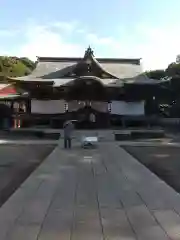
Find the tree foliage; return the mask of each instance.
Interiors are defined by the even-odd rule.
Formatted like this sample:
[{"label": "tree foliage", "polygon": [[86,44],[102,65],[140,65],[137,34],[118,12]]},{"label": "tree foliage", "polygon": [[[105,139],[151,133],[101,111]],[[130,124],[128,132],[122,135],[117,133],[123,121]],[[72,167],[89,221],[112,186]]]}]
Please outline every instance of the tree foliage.
[{"label": "tree foliage", "polygon": [[179,77],[180,80],[180,58],[178,62],[174,62],[168,65],[168,67],[164,70],[158,70],[146,71],[145,74],[150,78],[159,80],[165,77]]},{"label": "tree foliage", "polygon": [[9,56],[0,56],[0,77],[1,75],[4,79],[7,77],[18,77],[30,74],[34,69],[36,65],[34,62],[27,58],[7,57]]},{"label": "tree foliage", "polygon": [[169,65],[166,70],[166,75],[169,76],[173,77],[176,76],[180,76],[180,63],[176,62],[170,64]]},{"label": "tree foliage", "polygon": [[165,70],[155,70],[151,71],[147,71],[146,74],[149,78],[160,80],[160,79],[165,77],[166,75],[166,74]]},{"label": "tree foliage", "polygon": [[25,57],[21,58],[20,57],[20,61],[28,68],[32,70],[36,67],[36,63]]},{"label": "tree foliage", "polygon": [[164,69],[159,69],[155,70],[147,71],[144,73],[150,78],[157,79],[159,80],[166,77],[173,77],[173,78],[175,77],[180,79],[180,55],[179,53],[176,57],[176,61],[169,64],[167,68],[163,70]]},{"label": "tree foliage", "polygon": [[180,63],[180,54],[178,54],[176,58],[176,63]]}]

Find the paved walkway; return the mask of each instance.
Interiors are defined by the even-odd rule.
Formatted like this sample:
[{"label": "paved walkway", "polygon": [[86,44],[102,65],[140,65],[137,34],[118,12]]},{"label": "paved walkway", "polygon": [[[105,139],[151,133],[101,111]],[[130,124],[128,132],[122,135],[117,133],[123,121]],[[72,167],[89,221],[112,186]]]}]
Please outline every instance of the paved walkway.
[{"label": "paved walkway", "polygon": [[[143,146],[156,147],[165,146],[176,147],[180,147],[180,142],[170,142],[166,141],[162,142],[144,141],[121,141],[103,140],[100,139],[100,142],[105,142],[111,144],[115,144],[121,146],[136,146],[138,147]],[[46,145],[52,144],[59,145],[63,146],[63,139],[57,140],[8,140],[0,139],[0,145],[9,145],[7,144],[14,145],[33,145],[35,144],[44,145],[48,144]],[[77,145],[80,145],[81,142],[80,137],[75,139],[74,138],[73,142],[75,141]]]},{"label": "paved walkway", "polygon": [[125,151],[117,145],[117,142],[111,143],[100,143],[99,149],[89,150],[85,150],[81,149],[76,146],[70,151],[65,151],[58,146],[53,152],[44,162],[39,168],[35,170],[32,174],[3,206],[0,210],[0,240],[7,240],[95,240],[118,240],[122,239],[133,240],[154,240],[180,239],[180,196],[176,192],[143,166]]},{"label": "paved walkway", "polygon": [[8,144],[13,145],[11,144],[16,145],[35,145],[40,144],[44,145],[55,144],[55,145],[59,144],[59,140],[25,140],[27,139],[23,140],[8,140],[0,139],[0,145],[6,145]]}]

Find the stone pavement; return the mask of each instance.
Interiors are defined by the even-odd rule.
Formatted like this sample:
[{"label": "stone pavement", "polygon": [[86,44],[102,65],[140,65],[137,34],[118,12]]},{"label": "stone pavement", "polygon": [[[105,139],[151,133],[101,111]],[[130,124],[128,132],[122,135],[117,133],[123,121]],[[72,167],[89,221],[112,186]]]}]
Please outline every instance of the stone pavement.
[{"label": "stone pavement", "polygon": [[[141,141],[116,141],[104,139],[101,140],[101,138],[100,138],[100,142],[105,142],[111,144],[113,143],[120,146],[136,146],[138,147],[143,146],[156,147],[161,146],[180,147],[180,142],[169,142],[163,141],[165,142]],[[35,145],[33,144],[42,145],[46,145],[52,144],[59,145],[59,143],[62,147],[63,143],[63,139],[62,138],[58,140],[6,140],[0,139],[0,145]],[[73,141],[76,145],[80,145],[80,137],[78,138],[76,137]],[[92,136],[94,135],[90,135],[88,136]],[[84,135],[87,136],[89,135]]]},{"label": "stone pavement", "polygon": [[90,150],[80,149],[77,143],[71,151],[64,150],[59,146],[53,151],[40,167],[35,170],[31,175],[3,206],[0,210],[0,240],[89,240],[118,240],[122,239],[135,240],[148,240],[156,239],[160,240],[169,239],[180,239],[180,195],[157,177],[124,150],[118,146],[116,142],[108,143],[104,142],[99,144],[99,148]]},{"label": "stone pavement", "polygon": [[7,144],[13,145],[11,144],[16,145],[36,145],[40,144],[44,145],[55,144],[55,145],[59,144],[59,140],[8,140],[0,139],[0,145],[9,145]]}]

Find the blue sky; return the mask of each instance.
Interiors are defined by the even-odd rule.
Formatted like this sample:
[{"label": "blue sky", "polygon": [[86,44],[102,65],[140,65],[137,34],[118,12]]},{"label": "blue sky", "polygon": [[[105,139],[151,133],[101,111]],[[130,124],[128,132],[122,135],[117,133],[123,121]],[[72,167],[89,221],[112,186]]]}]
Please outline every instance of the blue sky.
[{"label": "blue sky", "polygon": [[97,0],[86,1],[80,0],[72,1],[74,0],[32,0],[29,2],[21,0],[2,0],[0,10],[1,21],[0,22],[0,54],[26,56],[35,59],[35,56],[81,56],[86,48],[89,44],[94,48],[95,55],[99,57],[142,57],[143,61],[143,65],[145,69],[163,68],[167,67],[168,63],[175,61],[176,55],[180,53],[179,45],[180,39],[180,28],[178,24],[180,20],[179,10],[180,6],[180,1],[176,0],[167,1],[159,0],[144,1],[142,0],[113,0],[109,1]]}]

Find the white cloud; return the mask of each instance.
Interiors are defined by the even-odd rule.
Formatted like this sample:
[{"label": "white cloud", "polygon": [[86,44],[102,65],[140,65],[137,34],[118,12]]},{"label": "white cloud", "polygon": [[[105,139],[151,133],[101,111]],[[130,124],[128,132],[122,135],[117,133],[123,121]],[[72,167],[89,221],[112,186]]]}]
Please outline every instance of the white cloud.
[{"label": "white cloud", "polygon": [[127,35],[120,34],[120,37],[116,38],[110,37],[104,37],[102,38],[95,34],[87,34],[86,39],[91,42],[93,46],[103,47],[107,57],[111,57],[126,58],[142,58],[142,64],[144,70],[157,69],[161,69],[165,68],[172,62],[176,60],[176,55],[180,53],[180,49],[179,45],[180,39],[180,34],[179,27],[173,28],[168,27],[163,29],[161,26],[153,27],[146,25],[137,25],[134,31],[127,36]]},{"label": "white cloud", "polygon": [[170,27],[166,26],[166,27],[159,26],[153,27],[146,25],[142,25],[138,28],[138,32],[139,40],[140,38],[139,44],[136,45],[136,52],[140,52],[142,59],[143,57],[144,68],[147,69],[157,69],[166,68],[170,63],[175,61],[177,56],[180,52],[179,41],[180,43],[180,31],[179,26],[174,27]]},{"label": "white cloud", "polygon": [[65,22],[57,21],[58,22],[51,23],[50,26],[56,28],[54,29],[62,31],[67,34],[71,34],[72,32],[78,28],[78,22],[76,21],[69,22]]},{"label": "white cloud", "polygon": [[[180,33],[179,28],[177,25],[173,28],[169,27],[162,28],[161,26],[152,27],[147,24],[141,24],[137,25],[133,32],[127,32],[119,30],[119,37],[109,36],[99,36],[98,34],[89,32],[86,28],[76,21],[68,22],[54,22],[44,25],[40,25],[32,21],[27,24],[25,24],[23,28],[12,31],[0,29],[0,36],[2,35],[8,37],[18,31],[21,37],[24,41],[21,46],[13,49],[9,47],[12,52],[8,52],[6,47],[5,49],[1,43],[1,56],[4,52],[10,55],[26,56],[34,60],[36,59],[36,56],[83,56],[86,47],[87,48],[90,44],[94,49],[95,56],[102,57],[116,57],[121,58],[130,57],[141,58],[145,69],[151,69],[166,68],[169,63],[175,61],[176,55],[180,53],[179,43],[180,41]],[[79,43],[78,40],[78,35],[79,37]]]},{"label": "white cloud", "polygon": [[[36,59],[36,56],[52,56],[56,57],[61,56],[75,56],[82,55],[84,49],[81,45],[73,43],[74,42],[69,42],[62,37],[64,36],[61,31],[57,31],[57,32],[53,31],[49,26],[29,26],[29,27],[26,31],[25,38],[26,36],[26,42],[22,45],[18,51],[20,56],[26,56],[32,59]],[[70,31],[70,26],[66,25],[68,28]],[[62,23],[61,28],[63,25]]]},{"label": "white cloud", "polygon": [[77,33],[84,34],[86,33],[86,30],[82,28],[78,29],[77,28]]},{"label": "white cloud", "polygon": [[0,37],[8,37],[16,35],[18,32],[17,30],[4,29],[0,29]]},{"label": "white cloud", "polygon": [[86,40],[92,44],[99,45],[104,45],[108,46],[106,45],[111,45],[113,44],[115,40],[113,38],[109,37],[100,37],[97,35],[92,33],[88,33],[86,36]]},{"label": "white cloud", "polygon": [[[24,43],[17,51],[19,56],[26,56],[34,60],[38,56],[79,56],[83,56],[85,49],[90,45],[97,50],[95,53],[96,57],[98,52],[98,47],[102,48],[102,51],[99,51],[100,55],[106,55],[102,54],[103,49],[102,47],[106,48],[108,45],[112,49],[118,48],[118,44],[114,38],[108,37],[99,37],[98,35],[89,33],[76,22],[67,23],[65,22],[60,22],[50,23],[46,25],[38,25],[31,22],[26,29],[24,33],[26,39]],[[81,34],[81,42],[75,43],[72,36],[77,36],[75,35]],[[72,33],[71,37],[69,37],[69,33]],[[57,30],[55,32],[54,26]],[[111,55],[106,56],[108,57]]]}]

